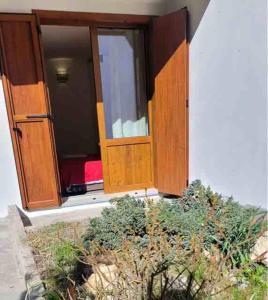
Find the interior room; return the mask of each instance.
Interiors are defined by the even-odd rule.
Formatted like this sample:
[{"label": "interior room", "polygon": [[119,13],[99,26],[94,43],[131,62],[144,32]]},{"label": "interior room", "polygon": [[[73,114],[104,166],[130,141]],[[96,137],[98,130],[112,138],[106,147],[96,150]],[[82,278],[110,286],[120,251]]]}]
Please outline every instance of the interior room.
[{"label": "interior room", "polygon": [[50,100],[55,136],[55,141],[58,160],[62,195],[74,195],[103,189],[103,181],[102,166],[100,154],[98,126],[96,106],[96,99],[92,57],[89,31],[89,27],[73,26],[42,26],[42,35],[48,87],[49,87]]}]

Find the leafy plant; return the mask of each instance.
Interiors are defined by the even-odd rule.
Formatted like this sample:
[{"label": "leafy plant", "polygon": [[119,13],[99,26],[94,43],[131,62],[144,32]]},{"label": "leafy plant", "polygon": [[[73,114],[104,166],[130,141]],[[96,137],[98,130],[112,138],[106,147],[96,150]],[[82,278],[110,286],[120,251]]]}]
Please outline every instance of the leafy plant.
[{"label": "leafy plant", "polygon": [[119,247],[125,239],[130,239],[134,236],[143,236],[145,233],[146,220],[145,219],[145,203],[142,201],[131,197],[127,195],[121,198],[116,198],[112,200],[112,204],[115,206],[111,208],[104,208],[101,218],[94,218],[90,220],[88,228],[84,237],[84,243],[87,248],[91,247],[90,246],[90,242],[94,240],[102,246],[107,249],[114,249]]},{"label": "leafy plant", "polygon": [[239,278],[239,279],[243,285],[244,283],[244,288],[238,287],[233,287],[231,292],[233,300],[242,300],[247,299],[251,297],[250,299],[259,300],[266,299],[268,291],[268,272],[266,267],[262,265],[257,264],[253,264],[249,266],[251,267],[245,268],[245,269]]},{"label": "leafy plant", "polygon": [[[258,294],[263,295],[264,287],[259,275],[253,269],[251,261],[246,261],[235,267],[231,262],[231,257],[239,248],[238,244],[230,245],[228,252],[223,252],[218,244],[212,244],[208,250],[205,249],[207,225],[210,222],[219,226],[217,213],[213,206],[208,208],[206,215],[202,220],[203,224],[198,231],[190,230],[192,235],[188,237],[188,232],[181,234],[180,225],[186,226],[183,222],[175,224],[178,230],[167,231],[165,225],[163,228],[163,207],[170,211],[166,203],[155,203],[147,200],[147,209],[145,214],[146,224],[144,236],[135,235],[132,239],[123,239],[119,248],[109,250],[93,240],[86,256],[87,261],[92,267],[97,279],[94,288],[88,283],[90,290],[94,290],[96,299],[131,299],[135,300],[146,299],[152,300],[183,299],[231,299],[237,297],[239,289],[243,289],[243,284],[247,284],[247,296],[243,299],[248,299],[252,296]],[[102,271],[99,264],[99,256],[103,257],[113,268],[113,276]],[[222,231],[217,229],[214,236],[218,241],[222,236]],[[250,282],[254,281],[261,283],[258,287]],[[251,235],[242,242],[249,242]],[[140,243],[140,240],[146,240],[145,244]]]},{"label": "leafy plant", "polygon": [[[162,200],[157,203],[159,225],[168,236],[171,242],[179,235],[183,240],[185,247],[187,247],[193,235],[204,234],[204,247],[208,250],[212,247],[216,246],[226,255],[230,253],[230,249],[237,247],[237,251],[233,250],[230,259],[234,265],[238,265],[247,260],[251,248],[255,243],[259,233],[265,230],[266,223],[262,221],[265,214],[262,210],[255,208],[247,208],[242,206],[231,198],[224,200],[220,194],[214,192],[208,187],[204,187],[198,179],[192,183],[184,192],[182,197],[171,201]],[[131,239],[136,236],[141,238],[137,240],[140,244],[146,246],[146,225],[149,220],[146,214],[146,210],[145,203],[129,196],[127,196],[113,200],[114,208],[105,208],[100,218],[95,218],[91,220],[84,238],[84,243],[87,249],[89,249],[91,240],[97,242],[103,247],[107,249],[116,249],[121,247],[123,241]],[[210,214],[216,217],[211,219]]]},{"label": "leafy plant", "polygon": [[[29,236],[29,241],[34,250],[37,263],[40,267],[42,276],[47,287],[47,299],[55,299],[134,300],[216,299],[251,300],[263,300],[267,290],[267,268],[250,260],[250,250],[260,235],[267,229],[266,212],[256,208],[246,208],[237,203],[231,198],[226,199],[209,188],[202,185],[200,181],[194,181],[180,198],[171,200],[163,199],[157,202],[150,199],[138,200],[130,196],[114,199],[112,208],[105,208],[100,217],[90,220],[85,232],[66,224],[53,225]],[[95,279],[90,281],[93,275]]]},{"label": "leafy plant", "polygon": [[82,256],[81,247],[82,241],[81,236],[84,231],[84,227],[83,224],[77,223],[57,223],[43,228],[35,232],[28,232],[28,244],[32,247],[36,263],[46,288],[45,298],[50,300],[71,299],[71,295],[76,294],[78,290],[80,294],[84,292],[76,288],[83,282],[82,275],[86,266],[79,261]]}]

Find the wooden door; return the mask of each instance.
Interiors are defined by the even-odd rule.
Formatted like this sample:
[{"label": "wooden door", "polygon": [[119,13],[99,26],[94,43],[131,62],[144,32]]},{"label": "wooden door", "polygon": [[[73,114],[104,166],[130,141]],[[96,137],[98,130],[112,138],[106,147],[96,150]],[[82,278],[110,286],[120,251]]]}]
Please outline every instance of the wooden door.
[{"label": "wooden door", "polygon": [[[105,113],[104,97],[105,97],[103,90],[105,89],[104,85],[109,83],[103,81],[100,64],[103,59],[103,54],[99,52],[98,33],[97,28],[91,28],[91,35],[93,55],[97,100],[97,108],[99,128],[101,152],[102,158],[104,177],[104,188],[105,192],[115,192],[149,188],[153,186],[152,159],[152,139],[149,133],[143,136],[119,137],[115,137],[111,138],[108,133],[109,122],[107,120],[107,112]],[[130,101],[131,95],[131,91],[129,91],[130,96],[126,95],[124,99],[124,105],[131,105]],[[120,60],[124,61],[124,54],[119,52]],[[119,68],[119,64],[115,64],[115,68]],[[114,70],[113,76],[116,76],[116,70]],[[111,78],[111,82],[117,79],[115,78]],[[121,84],[122,79],[121,77],[119,84]],[[117,35],[115,31],[112,35]],[[146,98],[146,107],[148,104]],[[119,86],[115,88],[121,89]],[[113,92],[118,93],[118,90]]]},{"label": "wooden door", "polygon": [[36,20],[34,15],[22,14],[18,15],[6,14],[0,14],[1,57],[3,72],[2,76],[13,143],[19,180],[23,206],[27,208],[40,208],[56,206],[60,204],[57,167],[54,142],[49,103],[44,80],[44,75],[38,28]]},{"label": "wooden door", "polygon": [[181,10],[164,16],[158,17],[153,19],[151,36],[152,56],[152,70],[153,80],[152,84],[153,104],[153,128],[154,150],[154,166],[155,182],[156,186],[160,192],[177,195],[180,195],[183,189],[187,186],[188,172],[188,104],[188,48],[186,36],[187,9]]}]

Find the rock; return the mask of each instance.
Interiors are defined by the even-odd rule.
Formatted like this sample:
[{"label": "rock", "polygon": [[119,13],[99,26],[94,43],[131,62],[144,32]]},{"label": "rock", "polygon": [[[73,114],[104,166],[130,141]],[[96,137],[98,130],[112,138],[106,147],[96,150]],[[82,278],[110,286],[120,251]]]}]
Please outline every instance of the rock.
[{"label": "rock", "polygon": [[252,249],[251,254],[251,259],[262,263],[267,267],[268,267],[268,231],[267,231],[259,238],[258,239],[256,243]]},{"label": "rock", "polygon": [[112,286],[116,279],[116,271],[117,269],[115,265],[98,264],[94,269],[94,273],[89,277],[85,284],[86,289],[94,294],[99,290],[107,289],[112,288]]}]

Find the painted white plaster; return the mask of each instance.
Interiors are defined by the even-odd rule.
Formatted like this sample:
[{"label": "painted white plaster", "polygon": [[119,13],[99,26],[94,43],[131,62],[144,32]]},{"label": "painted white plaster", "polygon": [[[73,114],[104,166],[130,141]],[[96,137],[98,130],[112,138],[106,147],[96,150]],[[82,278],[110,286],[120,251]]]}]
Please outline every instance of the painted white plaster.
[{"label": "painted white plaster", "polygon": [[121,13],[138,14],[148,14],[157,15],[161,13],[164,5],[164,1],[160,0],[11,0],[1,0],[0,5],[0,12],[31,12],[32,9],[62,10],[65,11],[93,12]]},{"label": "painted white plaster", "polygon": [[233,195],[236,200],[242,203],[265,207],[267,206],[267,30],[267,0],[261,0],[223,0],[167,0],[166,12],[171,12],[187,5],[190,16],[190,81],[189,85],[190,121],[190,180],[201,179],[205,185],[210,185],[215,190],[225,195]]},{"label": "painted white plaster", "polygon": [[21,201],[19,189],[16,169],[11,139],[8,121],[2,85],[2,81],[0,79],[0,217],[6,216],[7,212],[7,205],[15,204],[21,207]]}]

